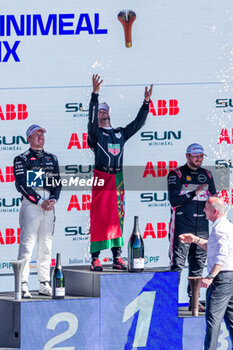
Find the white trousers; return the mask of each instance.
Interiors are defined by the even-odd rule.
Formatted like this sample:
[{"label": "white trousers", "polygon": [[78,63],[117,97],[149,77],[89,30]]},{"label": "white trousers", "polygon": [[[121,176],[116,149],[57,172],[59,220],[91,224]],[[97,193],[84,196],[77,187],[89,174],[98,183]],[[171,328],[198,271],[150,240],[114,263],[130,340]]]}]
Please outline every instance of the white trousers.
[{"label": "white trousers", "polygon": [[53,234],[54,230],[54,224],[55,218],[54,211],[46,211],[42,209],[40,205],[36,205],[24,198],[22,204],[19,216],[19,222],[21,230],[20,241],[18,256],[18,260],[26,260],[25,267],[22,274],[22,282],[27,282],[28,280],[30,270],[29,269],[29,265],[36,240],[37,240],[37,266],[38,278],[40,282],[46,281],[50,281],[50,265],[51,261],[52,239]]}]

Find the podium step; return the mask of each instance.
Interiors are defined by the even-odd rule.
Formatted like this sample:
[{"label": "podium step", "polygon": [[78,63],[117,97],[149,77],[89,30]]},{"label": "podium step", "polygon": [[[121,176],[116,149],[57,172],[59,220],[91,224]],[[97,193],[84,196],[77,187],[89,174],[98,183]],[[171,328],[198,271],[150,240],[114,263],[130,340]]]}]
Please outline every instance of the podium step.
[{"label": "podium step", "polygon": [[[100,280],[101,276],[109,275],[114,274],[114,275],[121,274],[126,274],[131,275],[135,274],[127,271],[124,271],[112,269],[112,265],[103,265],[103,272],[97,272],[91,271],[89,265],[85,265],[81,266],[79,265],[77,266],[71,266],[63,267],[63,269],[65,276],[66,290],[66,294],[71,296],[94,297],[100,297]],[[146,273],[153,272],[151,273],[160,272],[165,272],[170,270],[162,267],[160,268],[146,268],[142,273]]]},{"label": "podium step", "polygon": [[[177,272],[171,272],[166,269],[147,269],[142,273],[130,273],[126,271],[113,270],[111,266],[104,265],[104,272],[91,272],[88,266],[80,266],[64,267],[67,290],[65,299],[55,300],[48,297],[39,296],[37,291],[32,291],[32,299],[27,300],[15,301],[13,292],[0,294],[0,317],[2,321],[0,329],[0,349],[9,349],[32,350],[59,348],[87,350],[91,349],[100,350],[113,350],[139,348],[147,350],[162,350],[167,349],[172,350],[203,349],[205,330],[205,320],[204,315],[200,317],[191,317],[191,312],[186,311],[188,307],[178,310],[178,288],[179,278]],[[225,349],[231,349],[231,344],[227,330],[223,322],[221,328],[221,339],[227,340],[230,346]]]}]

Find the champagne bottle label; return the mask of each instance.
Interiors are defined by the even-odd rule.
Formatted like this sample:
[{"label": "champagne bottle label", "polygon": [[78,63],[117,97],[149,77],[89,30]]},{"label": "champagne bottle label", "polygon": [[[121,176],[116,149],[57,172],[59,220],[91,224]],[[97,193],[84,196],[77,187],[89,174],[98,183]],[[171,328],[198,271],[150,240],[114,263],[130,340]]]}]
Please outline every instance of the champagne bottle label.
[{"label": "champagne bottle label", "polygon": [[60,253],[57,253],[56,261],[56,265],[53,271],[52,286],[52,298],[55,299],[64,299],[65,295],[65,280],[64,275],[62,269]]},{"label": "champagne bottle label", "polygon": [[144,269],[144,245],[143,240],[140,234],[138,223],[138,218],[136,215],[134,218],[134,226],[132,234],[129,240],[128,247],[128,271],[131,272],[142,272]]},{"label": "champagne bottle label", "polygon": [[137,269],[141,269],[144,268],[144,258],[139,258],[135,259],[134,257],[133,262],[133,268]]},{"label": "champagne bottle label", "polygon": [[63,287],[59,287],[61,288],[56,288],[55,291],[56,296],[61,297],[61,296],[65,296],[65,288]]}]

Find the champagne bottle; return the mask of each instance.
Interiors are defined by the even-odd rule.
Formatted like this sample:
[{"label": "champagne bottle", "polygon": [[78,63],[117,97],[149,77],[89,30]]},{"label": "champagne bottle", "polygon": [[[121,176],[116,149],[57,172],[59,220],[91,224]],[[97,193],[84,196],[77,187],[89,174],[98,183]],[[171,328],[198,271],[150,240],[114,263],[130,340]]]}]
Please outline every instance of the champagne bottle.
[{"label": "champagne bottle", "polygon": [[138,220],[138,216],[134,216],[134,226],[132,234],[129,240],[128,247],[128,271],[131,272],[142,272],[144,269],[144,245],[143,240],[140,234]]},{"label": "champagne bottle", "polygon": [[65,293],[65,277],[62,269],[61,262],[61,258],[60,253],[57,253],[56,258],[56,265],[53,272],[52,281],[52,298],[55,299],[64,299]]}]

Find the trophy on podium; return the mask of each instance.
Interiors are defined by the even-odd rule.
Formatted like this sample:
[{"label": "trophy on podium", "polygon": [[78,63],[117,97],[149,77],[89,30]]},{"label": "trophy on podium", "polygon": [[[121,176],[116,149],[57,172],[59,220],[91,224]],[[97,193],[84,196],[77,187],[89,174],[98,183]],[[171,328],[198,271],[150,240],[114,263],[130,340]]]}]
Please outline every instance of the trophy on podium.
[{"label": "trophy on podium", "polygon": [[26,261],[27,260],[20,260],[16,261],[12,261],[10,262],[12,266],[14,272],[15,286],[15,300],[21,300],[21,282],[22,274]]},{"label": "trophy on podium", "polygon": [[118,19],[122,24],[124,30],[125,38],[125,44],[127,48],[130,48],[132,45],[132,25],[136,18],[136,14],[134,11],[130,10],[122,10],[118,15]]}]

